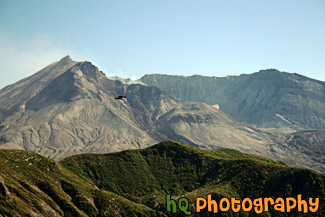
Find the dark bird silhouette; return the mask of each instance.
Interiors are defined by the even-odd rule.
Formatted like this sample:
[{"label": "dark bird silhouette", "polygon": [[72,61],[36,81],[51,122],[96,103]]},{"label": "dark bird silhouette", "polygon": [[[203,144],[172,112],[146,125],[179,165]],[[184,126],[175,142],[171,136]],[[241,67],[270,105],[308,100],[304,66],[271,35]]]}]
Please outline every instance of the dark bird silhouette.
[{"label": "dark bird silhouette", "polygon": [[123,99],[127,97],[125,96],[119,96],[114,99],[122,100]]}]

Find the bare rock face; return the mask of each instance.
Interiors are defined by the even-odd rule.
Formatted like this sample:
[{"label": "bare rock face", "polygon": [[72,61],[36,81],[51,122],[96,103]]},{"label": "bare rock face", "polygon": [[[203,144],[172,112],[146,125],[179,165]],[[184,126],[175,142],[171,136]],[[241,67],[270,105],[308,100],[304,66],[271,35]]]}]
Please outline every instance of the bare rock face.
[{"label": "bare rock face", "polygon": [[0,177],[0,194],[5,197],[6,200],[11,200],[12,198],[8,189],[6,186],[2,177]]},{"label": "bare rock face", "polygon": [[256,73],[237,76],[217,77],[208,77],[195,75],[187,77],[183,76],[159,75],[160,74],[146,75],[139,80],[149,86],[156,86],[171,95],[187,101],[204,102],[211,105],[219,104],[221,110],[237,120],[258,128],[289,128],[293,130],[314,129],[325,129],[325,83],[296,74],[292,74],[278,71],[274,69],[262,70]]}]

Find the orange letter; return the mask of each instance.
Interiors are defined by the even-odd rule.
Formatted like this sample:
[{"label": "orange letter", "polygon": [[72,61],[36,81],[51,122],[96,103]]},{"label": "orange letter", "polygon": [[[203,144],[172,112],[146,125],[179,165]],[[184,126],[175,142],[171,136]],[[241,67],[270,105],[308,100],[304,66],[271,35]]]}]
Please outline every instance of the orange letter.
[{"label": "orange letter", "polygon": [[[206,199],[202,197],[197,197],[196,200],[196,212],[200,212],[200,210],[205,208],[206,206]],[[200,205],[200,201],[203,201],[203,205]]]},{"label": "orange letter", "polygon": [[275,202],[276,204],[274,206],[274,210],[278,211],[285,212],[285,205],[284,205],[285,203],[283,198],[277,198]]},{"label": "orange letter", "polygon": [[[314,198],[309,198],[309,203],[310,205],[309,210],[312,212],[316,212],[318,210],[319,204],[319,198],[315,198],[315,202],[313,203],[312,199]],[[313,207],[314,205],[314,209]]]},{"label": "orange letter", "polygon": [[[234,212],[239,212],[241,208],[240,203],[240,200],[236,200],[236,198],[231,198],[231,204],[233,213]],[[235,204],[239,204],[237,207],[238,208],[235,208]]]},{"label": "orange letter", "polygon": [[208,211],[211,212],[212,210],[212,204],[214,208],[213,211],[215,213],[219,212],[218,211],[218,206],[216,201],[215,200],[211,200],[211,194],[209,194],[208,196],[207,194],[208,202]]},{"label": "orange letter", "polygon": [[267,212],[269,211],[268,202],[270,202],[270,205],[274,205],[274,202],[273,198],[264,198],[264,211]]},{"label": "orange letter", "polygon": [[[220,209],[220,211],[225,212],[227,212],[230,208],[230,203],[228,198],[222,198],[219,203]],[[226,202],[227,206],[226,204],[226,207],[223,207],[223,202]]]},{"label": "orange letter", "polygon": [[306,201],[301,199],[301,198],[302,197],[300,193],[297,197],[298,201],[297,205],[298,207],[298,211],[301,212],[302,212],[302,205],[303,207],[303,212],[306,213],[308,212],[307,202]]},{"label": "orange letter", "polygon": [[257,214],[259,214],[263,212],[263,202],[262,198],[257,198],[259,199],[256,199],[253,201],[254,207],[255,205],[254,209]]},{"label": "orange letter", "polygon": [[[251,211],[253,204],[252,206],[252,202],[250,198],[245,198],[242,202],[242,210],[246,212],[247,212]],[[249,207],[247,208],[245,205],[246,201],[247,202],[249,203]]]},{"label": "orange letter", "polygon": [[[288,197],[287,199],[286,197],[286,202],[287,212],[289,212],[296,207],[296,199],[292,198],[293,197]],[[290,206],[290,201],[294,203],[291,205]]]}]

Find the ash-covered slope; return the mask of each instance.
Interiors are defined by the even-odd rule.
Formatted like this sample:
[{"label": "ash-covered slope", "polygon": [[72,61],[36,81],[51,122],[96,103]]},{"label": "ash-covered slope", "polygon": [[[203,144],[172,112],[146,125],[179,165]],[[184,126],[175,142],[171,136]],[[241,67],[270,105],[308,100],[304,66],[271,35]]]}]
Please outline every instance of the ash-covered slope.
[{"label": "ash-covered slope", "polygon": [[[168,95],[156,87],[150,87],[137,84],[127,85],[117,81],[110,80],[96,67],[89,62],[74,62],[68,56],[60,61],[49,66],[32,76],[0,90],[0,103],[1,118],[0,135],[0,148],[11,148],[31,150],[57,160],[69,155],[86,152],[103,153],[145,147],[158,141],[170,139],[205,148],[230,147],[247,152],[269,156],[269,145],[272,141],[267,134],[252,129],[232,119],[219,110],[203,103],[182,103],[177,99]],[[120,95],[126,96],[125,100],[117,100],[113,98]]]},{"label": "ash-covered slope", "polygon": [[213,149],[217,147],[226,147],[222,144],[227,140],[227,147],[242,150],[249,153],[256,153],[264,156],[268,149],[267,144],[273,143],[269,135],[255,130],[240,123],[231,118],[221,111],[213,107],[203,103],[184,103],[174,108],[165,114],[161,116],[157,122],[157,126],[160,132],[162,132],[171,139],[177,139],[177,140],[194,146],[198,145],[200,147]]},{"label": "ash-covered slope", "polygon": [[[276,153],[276,158],[285,162],[289,164],[301,167],[306,167],[308,165],[307,167],[316,171],[320,172],[324,174],[325,172],[325,131],[319,131],[311,130],[301,132],[288,134],[284,135],[278,135],[273,139],[275,143],[271,145],[270,148],[272,150]],[[295,157],[288,157],[288,152],[289,155]]]},{"label": "ash-covered slope", "polygon": [[208,77],[195,75],[187,77],[183,76],[159,75],[160,74],[146,75],[139,80],[150,86],[156,86],[170,94],[186,101],[204,102],[211,105],[219,104],[221,110],[237,120],[257,127],[266,128],[289,128],[294,130],[309,129],[325,129],[325,83],[296,74],[292,74],[278,71],[274,69],[264,70],[249,75],[245,74],[238,76],[229,76],[220,78],[216,77]]},{"label": "ash-covered slope", "polygon": [[5,118],[18,111],[19,111],[21,105],[26,101],[32,97],[51,82],[51,81],[59,76],[77,63],[68,56],[66,56],[58,62],[53,63],[36,73],[32,75],[13,84],[7,86],[0,90],[0,121],[2,122]]}]

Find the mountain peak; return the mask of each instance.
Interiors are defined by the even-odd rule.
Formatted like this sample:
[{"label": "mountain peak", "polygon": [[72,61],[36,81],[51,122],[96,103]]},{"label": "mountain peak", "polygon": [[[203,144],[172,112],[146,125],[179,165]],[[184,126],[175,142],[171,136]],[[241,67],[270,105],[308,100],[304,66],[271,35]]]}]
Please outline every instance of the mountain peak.
[{"label": "mountain peak", "polygon": [[73,62],[73,61],[69,55],[68,55],[64,57],[59,61],[59,63],[64,64],[68,64],[72,62]]},{"label": "mountain peak", "polygon": [[274,68],[269,68],[271,69],[263,69],[258,72],[259,73],[266,73],[271,74],[269,73],[277,74],[282,73],[282,72]]},{"label": "mountain peak", "polygon": [[106,75],[101,71],[94,65],[90,62],[86,61],[84,61],[76,64],[76,68],[77,66],[83,73],[84,74],[88,76],[97,81],[102,78],[106,78]]},{"label": "mountain peak", "polygon": [[259,71],[252,74],[252,75],[257,77],[261,79],[272,79],[267,81],[274,81],[278,79],[282,79],[286,78],[292,74],[293,73],[283,72],[285,71],[280,71],[276,69],[272,68],[268,69],[263,69]]}]

